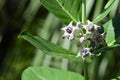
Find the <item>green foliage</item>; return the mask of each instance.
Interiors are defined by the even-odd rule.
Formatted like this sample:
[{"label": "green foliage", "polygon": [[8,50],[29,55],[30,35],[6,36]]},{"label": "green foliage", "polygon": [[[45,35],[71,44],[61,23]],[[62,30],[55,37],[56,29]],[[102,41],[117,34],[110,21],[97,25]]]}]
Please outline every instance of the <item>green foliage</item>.
[{"label": "green foliage", "polygon": [[108,15],[112,8],[114,4],[115,0],[111,0],[106,4],[105,9],[102,13],[93,20],[94,23],[97,23],[103,19]]},{"label": "green foliage", "polygon": [[83,76],[82,76],[79,74],[67,71],[56,69],[45,67],[30,67],[25,70],[24,71],[22,75],[22,80],[84,80]]},{"label": "green foliage", "polygon": [[[52,66],[52,67],[65,69],[80,73],[83,73],[83,67],[81,63],[82,62],[77,63],[64,59],[53,57],[43,54],[42,54],[41,50],[39,50],[28,44],[28,42],[24,40],[19,38],[20,39],[17,38],[18,32],[19,34],[21,30],[23,31],[27,30],[28,31],[32,34],[38,35],[42,37],[44,37],[44,39],[50,39],[51,42],[57,43],[64,47],[69,48],[74,51],[77,51],[77,48],[75,44],[69,44],[70,43],[66,41],[68,40],[62,41],[57,38],[59,38],[61,33],[60,33],[58,25],[60,24],[58,20],[51,15],[49,15],[49,12],[45,10],[46,9],[41,6],[40,0],[17,0],[19,1],[13,0],[0,0],[0,29],[0,60],[1,65],[0,74],[0,80],[20,80],[21,76],[21,72],[27,67],[31,65],[34,66]],[[99,49],[97,53],[102,51],[106,51],[106,49],[111,49],[108,53],[106,52],[94,60],[96,61],[89,65],[88,72],[89,72],[90,80],[107,80],[114,77],[120,73],[120,63],[119,65],[120,59],[120,47],[118,47],[113,49],[106,47]],[[119,9],[120,0],[91,0],[87,0],[87,7],[86,5],[88,19],[92,19],[98,16],[103,9],[104,8],[105,10],[108,9],[111,4],[115,1],[116,1],[115,4],[112,9],[109,16],[102,21],[103,23],[104,21],[109,20],[114,17],[120,13],[120,7]],[[71,14],[77,21],[81,20],[81,2],[78,3],[77,4],[78,0],[73,0],[74,4],[74,5],[78,4],[79,6],[70,5],[71,9],[71,11],[67,10],[69,8],[65,8],[66,11],[71,12]],[[110,46],[114,47],[119,45],[120,41],[119,39],[120,33],[119,34],[120,27],[119,22],[116,20],[112,20],[110,24],[114,25],[112,26],[119,25],[115,28],[111,28],[113,29],[110,31],[115,31],[115,33],[113,32],[115,36],[113,40],[115,40],[113,43],[114,46],[110,45]],[[58,17],[57,14],[61,14],[63,15],[59,15],[60,20],[62,20],[62,22],[67,24],[68,23],[72,20],[66,12],[58,5],[61,8],[55,8],[58,9],[54,11],[60,11],[62,12],[57,12],[56,16]],[[69,4],[72,2],[68,3],[70,0],[63,0],[67,3],[63,5]],[[51,1],[50,3],[54,2],[56,0],[44,0],[45,2],[47,1]],[[104,7],[104,4],[108,1],[110,2],[105,5]],[[49,7],[54,6],[53,4],[50,4]],[[55,14],[53,10],[50,11],[54,14]],[[115,18],[119,20],[120,17]],[[79,8],[80,9],[74,9],[76,8],[74,7]],[[33,79],[29,79],[27,80],[31,80]],[[106,79],[103,78],[106,77]],[[117,80],[117,78],[114,79]],[[77,16],[76,14],[77,11]],[[67,43],[68,45],[66,46]]]},{"label": "green foliage", "polygon": [[34,36],[26,32],[22,32],[24,33],[21,33],[21,37],[22,37],[29,42],[34,46],[39,49],[43,51],[43,52],[51,55],[56,56],[67,58],[74,61],[79,62],[81,61],[81,58],[76,58],[76,54],[73,52],[69,50],[63,48],[50,42],[51,41],[48,41],[40,37]]},{"label": "green foliage", "polygon": [[[64,0],[40,0],[43,5],[50,11],[58,17],[65,23],[67,23],[73,20],[75,22],[76,22],[81,20],[80,15],[81,15],[81,11],[80,8],[81,10],[80,5],[81,5],[79,0],[68,0],[70,1]],[[94,23],[97,23],[107,16],[107,15],[111,10],[114,4],[115,0],[109,0],[104,9],[105,9],[100,15],[93,20]]]},{"label": "green foliage", "polygon": [[120,20],[120,15],[117,16],[117,17],[112,20],[109,21],[103,25],[104,27],[104,31],[107,33],[106,36],[105,40],[108,46],[111,47],[112,46],[113,47],[118,45],[119,46],[120,41],[119,43],[120,39],[120,34],[119,36],[120,32],[119,31],[120,27],[119,29],[120,23],[119,24]]},{"label": "green foliage", "polygon": [[73,20],[75,22],[79,21],[80,19],[80,3],[81,5],[80,0],[68,0],[70,1],[66,0],[40,0],[40,1],[43,5],[45,7],[51,12],[58,17],[65,23],[68,23]]}]

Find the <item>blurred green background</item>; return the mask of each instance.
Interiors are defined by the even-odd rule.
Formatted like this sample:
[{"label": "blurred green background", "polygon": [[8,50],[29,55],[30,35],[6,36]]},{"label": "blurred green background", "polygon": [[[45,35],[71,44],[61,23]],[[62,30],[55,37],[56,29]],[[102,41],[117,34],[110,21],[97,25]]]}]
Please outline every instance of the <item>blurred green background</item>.
[{"label": "blurred green background", "polygon": [[[23,70],[28,67],[31,66],[47,66],[75,72],[82,74],[83,74],[82,65],[82,63],[76,63],[63,58],[49,56],[44,54],[39,50],[34,47],[26,41],[20,38],[18,38],[18,35],[23,31],[29,31],[31,34],[40,36],[50,41],[63,47],[67,49],[70,49],[76,51],[76,53],[78,52],[77,48],[75,44],[71,44],[67,39],[63,40],[61,39],[62,31],[59,29],[65,25],[57,18],[51,13],[49,12],[41,5],[40,0],[0,0],[0,80],[21,80],[21,75]],[[108,79],[116,76],[120,76],[120,47],[118,47],[111,50],[110,50],[106,52],[99,57],[94,60],[90,65],[89,63],[89,76],[91,80],[110,80]],[[108,0],[87,0],[87,17],[91,20],[92,20],[101,13],[104,7]],[[120,0],[116,0],[113,8],[108,16],[99,23],[99,25],[103,24],[112,18],[113,18],[118,15],[120,15]]]}]

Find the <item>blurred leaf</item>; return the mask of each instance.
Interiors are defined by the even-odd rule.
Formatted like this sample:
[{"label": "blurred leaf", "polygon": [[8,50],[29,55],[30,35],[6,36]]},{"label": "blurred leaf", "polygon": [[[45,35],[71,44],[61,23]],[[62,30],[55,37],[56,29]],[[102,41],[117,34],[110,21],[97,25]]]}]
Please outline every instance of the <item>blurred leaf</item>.
[{"label": "blurred leaf", "polygon": [[105,5],[104,9],[108,8],[111,4],[114,4],[112,3],[116,0],[109,0],[107,4]]},{"label": "blurred leaf", "polygon": [[113,80],[120,80],[120,76],[116,77],[118,78],[110,79]]},{"label": "blurred leaf", "polygon": [[[113,3],[110,3],[109,2],[106,7],[108,8],[105,8],[105,10],[98,16],[92,21],[95,23],[97,23],[107,16],[111,10],[114,4],[115,0],[113,1],[109,1]],[[108,5],[108,4],[109,4],[109,8]],[[111,5],[110,6],[110,4],[111,4]]]},{"label": "blurred leaf", "polygon": [[105,40],[107,44],[107,46],[100,49],[94,52],[94,53],[98,53],[102,51],[110,50],[110,49],[115,47],[120,46],[120,14],[113,19],[109,21],[103,25],[104,30],[107,34],[106,35]]},{"label": "blurred leaf", "polygon": [[67,58],[77,62],[79,62],[83,60],[80,58],[76,58],[76,54],[73,52],[69,50],[63,48],[50,42],[51,41],[48,41],[40,37],[34,36],[33,37],[30,33],[26,32],[23,32],[23,34],[22,32],[20,36],[22,37],[29,42],[34,46],[39,49],[43,51],[43,52],[51,55],[56,56]]},{"label": "blurred leaf", "polygon": [[65,23],[69,23],[70,21],[74,21],[75,22],[79,21],[80,11],[80,0],[40,0],[40,1],[43,5],[45,7],[51,12],[58,17]]},{"label": "blurred leaf", "polygon": [[22,80],[84,80],[83,76],[82,76],[79,74],[68,71],[61,70],[45,67],[30,67],[25,70],[24,71],[22,75]]}]

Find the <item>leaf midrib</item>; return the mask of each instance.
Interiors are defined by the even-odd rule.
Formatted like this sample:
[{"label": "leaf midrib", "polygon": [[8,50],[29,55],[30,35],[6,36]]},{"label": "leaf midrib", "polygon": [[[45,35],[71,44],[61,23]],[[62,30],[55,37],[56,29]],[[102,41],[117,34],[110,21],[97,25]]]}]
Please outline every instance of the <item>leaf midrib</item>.
[{"label": "leaf midrib", "polygon": [[77,20],[66,10],[58,0],[56,0],[56,1],[64,12],[75,22],[77,23]]}]

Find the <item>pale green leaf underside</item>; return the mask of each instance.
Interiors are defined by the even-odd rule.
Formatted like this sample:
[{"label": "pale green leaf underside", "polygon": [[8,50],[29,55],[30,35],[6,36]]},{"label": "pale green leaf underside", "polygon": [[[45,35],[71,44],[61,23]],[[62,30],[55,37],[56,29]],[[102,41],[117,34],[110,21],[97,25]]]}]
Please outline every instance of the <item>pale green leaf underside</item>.
[{"label": "pale green leaf underside", "polygon": [[105,39],[107,44],[109,45],[107,46],[112,46],[113,45],[115,41],[115,37],[114,28],[112,24],[112,20],[108,21],[104,26],[104,31],[107,32],[106,37]]},{"label": "pale green leaf underside", "polygon": [[105,40],[108,46],[112,46],[119,45],[120,44],[119,39],[120,41],[120,30],[119,32],[120,28],[120,15],[117,16],[117,17],[112,20],[109,21],[103,25],[105,33],[106,32],[107,33],[106,36]]},{"label": "pale green leaf underside", "polygon": [[114,4],[115,0],[113,0],[109,2],[108,3],[106,6],[104,11],[92,21],[95,23],[97,23],[103,19],[108,15],[112,8]]},{"label": "pale green leaf underside", "polygon": [[43,5],[45,7],[51,12],[59,18],[65,23],[69,23],[70,21],[74,21],[75,22],[79,21],[79,19],[80,13],[79,15],[80,11],[80,0],[40,0],[40,1]]},{"label": "pale green leaf underside", "polygon": [[24,71],[22,75],[22,80],[84,80],[83,76],[82,76],[79,74],[68,71],[67,71],[56,69],[45,67],[30,67],[25,70]]},{"label": "pale green leaf underside", "polygon": [[51,43],[51,42],[44,39],[40,37],[31,35],[31,34],[27,32],[23,32],[23,34],[22,32],[20,36],[32,44],[32,45],[41,50],[45,53],[49,55],[49,54],[55,56],[63,57],[74,61],[79,62],[83,60],[80,58],[76,58],[76,54],[73,52],[69,50],[63,48],[55,44]]}]

